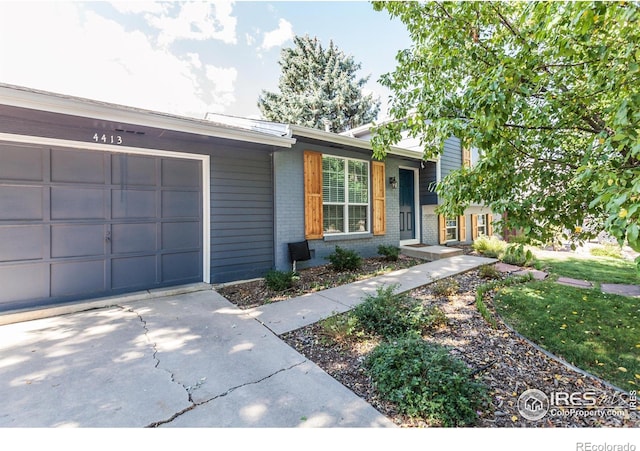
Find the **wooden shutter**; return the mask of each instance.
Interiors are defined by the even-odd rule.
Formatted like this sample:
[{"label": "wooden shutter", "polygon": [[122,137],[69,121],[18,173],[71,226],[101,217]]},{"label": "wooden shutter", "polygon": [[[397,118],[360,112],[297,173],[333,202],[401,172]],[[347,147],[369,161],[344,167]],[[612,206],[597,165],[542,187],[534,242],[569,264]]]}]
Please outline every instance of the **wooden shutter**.
[{"label": "wooden shutter", "polygon": [[462,163],[463,167],[471,167],[471,151],[469,147],[462,147]]},{"label": "wooden shutter", "polygon": [[385,177],[385,166],[383,162],[374,161],[372,164],[372,189],[373,193],[372,197],[373,203],[373,235],[384,235],[386,232],[386,192],[385,188],[386,184]]},{"label": "wooden shutter", "polygon": [[478,229],[477,216],[479,216],[475,214],[471,214],[471,220],[472,236],[472,240],[475,241],[478,237]]},{"label": "wooden shutter", "polygon": [[492,218],[492,214],[488,214],[487,213],[486,218],[487,236],[492,236],[493,234]]},{"label": "wooden shutter", "polygon": [[304,190],[305,212],[305,239],[319,239],[323,237],[323,208],[322,185],[322,154],[317,152],[304,151]]},{"label": "wooden shutter", "polygon": [[464,242],[467,240],[466,227],[466,218],[464,215],[460,216],[459,215],[458,221],[459,241]]},{"label": "wooden shutter", "polygon": [[439,215],[438,217],[439,229],[439,244],[444,245],[442,244],[446,244],[447,239],[446,223],[446,219],[443,215]]}]

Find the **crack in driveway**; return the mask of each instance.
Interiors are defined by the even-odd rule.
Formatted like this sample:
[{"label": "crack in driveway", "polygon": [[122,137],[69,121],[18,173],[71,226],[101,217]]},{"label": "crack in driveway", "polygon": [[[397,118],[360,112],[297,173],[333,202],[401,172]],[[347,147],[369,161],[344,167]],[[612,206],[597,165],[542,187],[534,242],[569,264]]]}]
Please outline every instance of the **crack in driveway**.
[{"label": "crack in driveway", "polygon": [[251,385],[258,384],[282,372],[288,371],[307,362],[307,358],[286,368],[282,368],[262,378],[255,381],[252,381],[230,388],[226,391],[220,394],[199,402],[194,402],[191,397],[191,393],[189,393],[189,399],[192,405],[176,413],[167,419],[152,423],[146,426],[146,428],[155,428],[173,421],[177,418],[199,406],[201,406],[217,399],[228,395],[238,389]]},{"label": "crack in driveway", "polygon": [[155,428],[173,421],[184,414],[198,407],[228,395],[240,388],[260,383],[282,372],[288,371],[301,365],[309,361],[305,359],[288,367],[280,369],[258,380],[244,383],[230,388],[226,391],[210,398],[197,402],[193,401],[192,393],[204,384],[206,378],[202,378],[194,385],[186,385],[176,381],[173,373],[167,369],[160,368],[160,361],[157,356],[158,352],[156,343],[151,340],[149,336],[149,329],[146,321],[141,314],[131,307],[118,306],[121,310],[135,314],[138,318],[144,330],[144,334],[153,351],[152,357],[155,362],[154,368],[167,372],[171,378],[171,382],[175,383],[181,386],[186,392],[191,405],[175,413],[167,419],[154,422],[144,427],[147,428]]}]

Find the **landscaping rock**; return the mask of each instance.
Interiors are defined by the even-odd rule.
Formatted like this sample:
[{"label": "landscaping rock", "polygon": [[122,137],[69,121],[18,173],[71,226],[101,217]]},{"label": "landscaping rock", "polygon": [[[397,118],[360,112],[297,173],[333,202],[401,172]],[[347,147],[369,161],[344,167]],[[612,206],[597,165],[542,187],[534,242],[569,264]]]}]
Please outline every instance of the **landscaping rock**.
[{"label": "landscaping rock", "polygon": [[636,285],[614,284],[609,284],[601,283],[601,291],[605,293],[621,295],[635,297],[640,297],[640,286]]},{"label": "landscaping rock", "polygon": [[565,277],[559,277],[557,281],[557,283],[568,286],[576,287],[581,288],[593,288],[593,286],[592,282]]},{"label": "landscaping rock", "polygon": [[495,267],[497,271],[505,273],[510,273],[518,271],[522,269],[520,267],[500,262],[496,263]]}]

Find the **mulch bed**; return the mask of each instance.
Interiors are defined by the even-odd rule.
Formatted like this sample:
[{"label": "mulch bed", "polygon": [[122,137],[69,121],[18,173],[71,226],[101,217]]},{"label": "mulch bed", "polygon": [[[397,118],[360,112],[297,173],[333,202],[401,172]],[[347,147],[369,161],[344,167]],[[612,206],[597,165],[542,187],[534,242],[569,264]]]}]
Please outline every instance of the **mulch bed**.
[{"label": "mulch bed", "polygon": [[[446,297],[435,295],[430,284],[412,291],[411,295],[421,300],[427,305],[437,305],[448,316],[449,324],[422,338],[453,348],[452,353],[458,356],[474,370],[478,370],[477,377],[489,387],[492,402],[479,413],[478,427],[640,427],[639,411],[629,411],[626,398],[614,389],[596,379],[577,372],[548,356],[517,336],[498,319],[498,328],[494,329],[481,317],[475,305],[476,288],[487,280],[480,278],[478,271],[471,271],[453,278],[458,282],[460,288],[457,294]],[[281,338],[401,427],[425,427],[431,425],[421,419],[407,417],[398,413],[394,405],[379,398],[371,381],[364,370],[363,361],[368,354],[378,343],[372,339],[338,344],[329,342],[318,323],[283,335]],[[518,398],[523,390],[536,388],[548,394],[553,391],[574,393],[596,392],[598,398],[597,407],[618,406],[628,413],[627,418],[607,416],[548,415],[537,421],[528,421],[519,414],[517,406]]]},{"label": "mulch bed", "polygon": [[283,292],[277,292],[268,288],[263,280],[259,280],[219,287],[215,290],[241,309],[253,308],[267,303],[271,303],[338,286],[420,264],[426,262],[422,260],[400,255],[397,261],[389,261],[382,257],[364,258],[362,266],[358,271],[334,271],[330,264],[298,270],[299,277],[292,288]]}]

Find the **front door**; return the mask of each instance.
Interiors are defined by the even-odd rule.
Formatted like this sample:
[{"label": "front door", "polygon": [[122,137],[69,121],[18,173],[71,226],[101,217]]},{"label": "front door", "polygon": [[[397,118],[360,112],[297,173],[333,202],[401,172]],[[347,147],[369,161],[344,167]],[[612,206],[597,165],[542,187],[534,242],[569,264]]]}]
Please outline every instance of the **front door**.
[{"label": "front door", "polygon": [[400,237],[400,241],[416,239],[415,228],[415,194],[414,171],[405,169],[399,169],[399,215]]}]

